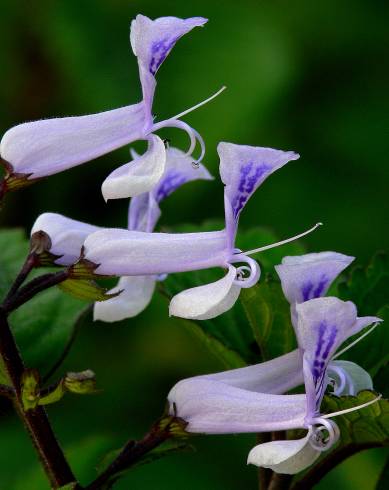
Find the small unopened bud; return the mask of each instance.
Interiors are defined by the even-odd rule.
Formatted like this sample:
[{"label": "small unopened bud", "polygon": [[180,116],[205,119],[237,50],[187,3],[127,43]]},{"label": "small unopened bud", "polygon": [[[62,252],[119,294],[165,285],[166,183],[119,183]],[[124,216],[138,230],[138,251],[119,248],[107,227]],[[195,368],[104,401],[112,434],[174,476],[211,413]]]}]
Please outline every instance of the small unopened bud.
[{"label": "small unopened bud", "polygon": [[40,396],[39,383],[40,385],[40,377],[38,371],[34,369],[28,369],[23,372],[21,380],[21,390],[22,400],[23,406],[25,410],[29,410],[34,408],[38,405]]},{"label": "small unopened bud", "polygon": [[66,389],[70,392],[78,394],[88,394],[96,392],[96,384],[95,373],[89,369],[81,372],[68,372],[65,378],[64,382]]}]

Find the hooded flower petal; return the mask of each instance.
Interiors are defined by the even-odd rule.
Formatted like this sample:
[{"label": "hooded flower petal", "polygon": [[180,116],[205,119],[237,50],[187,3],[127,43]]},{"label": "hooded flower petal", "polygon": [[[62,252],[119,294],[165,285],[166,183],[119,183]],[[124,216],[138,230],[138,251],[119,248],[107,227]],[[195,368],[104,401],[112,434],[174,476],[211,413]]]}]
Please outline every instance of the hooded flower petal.
[{"label": "hooded flower petal", "polygon": [[230,243],[234,242],[239,216],[242,209],[253,193],[259,186],[270,174],[290,161],[298,159],[299,155],[291,151],[286,152],[269,148],[255,147],[222,142],[218,146],[218,153],[220,157],[220,173],[222,180],[225,185],[225,203],[226,225]]},{"label": "hooded flower petal", "polygon": [[306,395],[278,395],[259,393],[242,389],[209,379],[199,378],[194,378],[180,381],[167,396],[170,403],[170,413],[174,413],[188,423],[187,432],[213,434],[259,432],[297,428],[303,428],[306,408]]},{"label": "hooded flower petal", "polygon": [[359,391],[366,390],[373,390],[373,384],[371,376],[361,367],[353,362],[342,360],[336,360],[330,362],[328,369],[328,376],[335,381],[335,387],[334,392],[336,396],[350,395],[355,396]]},{"label": "hooded flower petal", "polygon": [[32,228],[31,234],[39,231],[43,231],[51,238],[51,247],[50,252],[61,257],[55,261],[61,265],[70,265],[77,261],[81,254],[81,249],[87,236],[102,228],[71,219],[56,213],[44,213],[37,218]]},{"label": "hooded flower petal", "polygon": [[133,52],[137,56],[144,100],[146,105],[147,111],[151,112],[152,103],[155,87],[155,74],[178,40],[181,37],[197,26],[201,26],[207,22],[207,19],[200,17],[181,19],[174,17],[163,17],[153,20],[139,14],[131,23],[131,30],[130,39]]},{"label": "hooded flower petal", "polygon": [[144,310],[150,302],[155,288],[155,278],[152,276],[136,276],[132,277],[124,277],[120,278],[118,285],[108,293],[115,293],[122,291],[118,296],[102,302],[96,302],[94,306],[94,320],[101,320],[107,322],[114,322],[119,321],[136,316]]},{"label": "hooded flower petal", "polygon": [[129,209],[129,229],[149,232],[153,231],[160,215],[159,203],[182,185],[193,180],[210,180],[213,178],[205,167],[201,163],[197,169],[192,166],[192,158],[180,150],[172,147],[166,150],[166,164],[164,173],[159,181],[150,192],[136,196],[131,201]]},{"label": "hooded flower petal", "polygon": [[174,296],[170,303],[169,310],[169,315],[190,319],[204,320],[213,318],[223,313],[231,308],[235,303],[239,296],[241,288],[235,284],[237,269],[230,265],[228,273],[225,277],[213,283],[189,289]]},{"label": "hooded flower petal", "polygon": [[150,191],[161,178],[165,169],[166,157],[166,150],[163,142],[157,135],[150,135],[148,138],[148,151],[131,162],[116,169],[106,178],[102,185],[102,193],[105,200],[111,199],[124,198],[138,195]]},{"label": "hooded flower petal", "polygon": [[351,301],[345,302],[333,297],[313,299],[297,305],[296,309],[298,317],[296,330],[299,346],[304,351],[304,374],[308,399],[308,409],[309,415],[313,416],[314,407],[318,408],[328,381],[326,371],[329,361],[341,344],[364,327],[380,319],[373,317],[366,317],[358,318],[355,305]]},{"label": "hooded flower petal", "polygon": [[255,446],[250,452],[248,456],[248,464],[253,464],[259,467],[269,468],[277,473],[288,474],[295,474],[309,467],[320,455],[320,451],[313,448],[309,441],[312,434],[312,429],[310,429],[305,437],[297,440],[279,440],[266,443]]},{"label": "hooded flower petal", "polygon": [[300,256],[290,256],[284,257],[280,265],[274,266],[281,280],[282,288],[285,296],[291,304],[296,303],[300,303],[315,298],[324,296],[334,280],[355,258],[334,252],[320,252],[307,254]]},{"label": "hooded flower petal", "polygon": [[36,178],[48,176],[96,158],[134,141],[143,138],[143,128],[145,124],[145,112],[143,102],[113,110],[90,115],[71,117],[47,119],[21,124],[12,128],[5,133],[0,144],[0,156],[11,165],[15,173],[31,174],[31,178]]},{"label": "hooded flower petal", "polygon": [[226,263],[225,238],[225,232],[181,233],[174,234],[160,233],[148,233],[118,229],[105,229],[89,236],[85,242],[85,257],[96,264],[100,264],[95,273],[106,275],[130,276],[137,275],[154,275],[202,269],[212,267],[225,267]]}]

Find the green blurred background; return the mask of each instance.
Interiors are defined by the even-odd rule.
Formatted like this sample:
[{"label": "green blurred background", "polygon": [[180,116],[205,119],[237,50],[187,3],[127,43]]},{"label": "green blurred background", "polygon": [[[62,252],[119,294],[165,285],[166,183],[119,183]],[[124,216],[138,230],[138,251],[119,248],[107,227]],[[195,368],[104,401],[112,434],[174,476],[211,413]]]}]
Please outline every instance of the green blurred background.
[{"label": "green blurred background", "polygon": [[[319,220],[326,225],[305,240],[308,251],[333,250],[357,256],[363,263],[378,249],[388,248],[388,185],[389,123],[388,2],[381,0],[308,0],[220,1],[41,0],[37,2],[2,0],[0,20],[1,111],[0,133],[17,123],[44,117],[93,113],[139,101],[140,93],[136,61],[129,48],[129,21],[139,12],[154,18],[168,14],[180,17],[203,16],[211,19],[204,29],[197,29],[179,41],[159,72],[154,112],[159,120],[175,114],[205,98],[225,84],[229,90],[185,119],[202,134],[207,144],[206,165],[217,175],[216,144],[221,140],[299,151],[302,158],[281,170],[263,185],[242,214],[241,226],[261,225],[272,229],[280,238],[296,234]],[[139,437],[162,411],[167,390],[181,377],[221,369],[177,322],[168,319],[166,301],[156,296],[148,310],[131,322],[115,326],[87,323],[64,367],[69,370],[95,369],[103,394],[90,398],[70,398],[50,410],[50,416],[76,470],[84,480],[93,477],[93,468],[105,451],[121,445],[127,436]],[[55,176],[8,197],[0,217],[2,226],[22,226],[28,231],[37,215],[47,210],[102,225],[125,226],[127,203],[121,200],[104,203],[99,189],[104,178],[116,166],[129,160],[127,147],[90,163]],[[220,489],[255,488],[256,470],[245,465],[246,456],[255,439],[250,436],[197,438],[195,455],[179,455],[139,469],[116,487],[120,489]],[[4,404],[0,413],[0,489],[38,490],[45,489],[34,454],[19,423]],[[199,223],[208,218],[220,218],[223,212],[222,187],[218,179],[211,183],[192,183],[178,191],[164,203],[161,225],[166,230],[181,222]],[[328,475],[319,488],[371,490],[385,459],[384,451],[374,450],[356,456]],[[186,147],[187,141],[177,129],[163,133],[174,146]]]}]

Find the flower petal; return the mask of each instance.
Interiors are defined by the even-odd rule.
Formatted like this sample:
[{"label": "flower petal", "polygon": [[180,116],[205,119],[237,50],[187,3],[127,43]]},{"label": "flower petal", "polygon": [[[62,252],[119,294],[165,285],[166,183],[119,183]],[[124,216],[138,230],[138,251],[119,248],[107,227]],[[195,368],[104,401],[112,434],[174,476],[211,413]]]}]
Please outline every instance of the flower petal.
[{"label": "flower petal", "polygon": [[251,450],[248,456],[248,464],[253,464],[259,467],[269,468],[277,473],[288,474],[295,474],[305,469],[314,463],[321,453],[312,447],[309,441],[312,433],[312,428],[305,437],[297,440],[278,440],[258,445]]},{"label": "flower petal", "polygon": [[85,257],[96,264],[100,264],[95,273],[106,275],[130,276],[137,275],[153,275],[202,269],[213,267],[224,267],[226,262],[225,231],[194,233],[179,233],[175,234],[161,233],[148,233],[118,229],[104,229],[89,236],[85,242]]},{"label": "flower petal", "polygon": [[239,296],[241,288],[235,284],[236,274],[236,267],[230,266],[228,273],[225,277],[215,282],[202,286],[192,288],[182,292],[173,297],[170,303],[169,310],[169,315],[189,319],[204,320],[214,318],[227,311],[234,305]]},{"label": "flower petal", "polygon": [[303,384],[302,362],[301,349],[295,349],[294,351],[265,362],[254,365],[209,375],[198,376],[197,378],[209,379],[247,390],[271,394],[282,394]]},{"label": "flower petal", "polygon": [[115,322],[134,317],[140,313],[147,307],[151,300],[155,287],[155,277],[151,276],[136,276],[132,277],[121,277],[116,287],[112,289],[109,293],[115,293],[122,291],[119,295],[105,301],[95,303],[94,308],[94,320],[99,320],[107,322]]},{"label": "flower petal", "polygon": [[155,75],[158,69],[173,48],[178,39],[197,26],[202,26],[208,20],[200,17],[181,19],[174,17],[162,17],[154,20],[142,15],[137,15],[137,17],[132,21],[130,39],[133,52],[137,56],[144,100],[148,111],[151,112],[152,103],[155,87]]},{"label": "flower petal", "polygon": [[209,379],[193,378],[181,381],[172,389],[168,396],[170,404],[170,413],[174,413],[188,423],[187,432],[217,434],[259,432],[297,428],[304,428],[306,402],[305,395],[279,395],[258,393],[242,389]]},{"label": "flower petal", "polygon": [[150,191],[161,178],[165,169],[166,157],[165,147],[162,139],[155,135],[149,135],[148,140],[149,144],[146,153],[131,162],[116,169],[106,178],[102,185],[102,193],[105,200],[132,197]]},{"label": "flower petal", "polygon": [[37,178],[51,175],[72,167],[94,159],[143,137],[143,128],[145,124],[145,111],[143,102],[117,109],[96,114],[82,116],[47,119],[21,124],[12,128],[5,133],[0,144],[0,156],[11,165],[15,173],[32,174],[30,178]]},{"label": "flower petal", "polygon": [[290,256],[284,257],[280,265],[274,266],[280,278],[283,291],[290,304],[299,303],[315,298],[324,296],[334,280],[355,258],[334,252],[320,252],[307,254],[300,256]]},{"label": "flower petal", "polygon": [[340,382],[339,370],[342,371],[346,378],[346,382],[344,388],[336,392],[336,396],[350,395],[355,396],[359,391],[366,390],[373,390],[373,384],[372,379],[368,372],[364,370],[361,366],[353,362],[342,360],[336,360],[330,362],[328,369],[329,376],[334,379],[339,386]]},{"label": "flower petal", "polygon": [[298,159],[299,155],[291,151],[286,152],[269,148],[246,146],[223,142],[218,145],[217,149],[220,159],[220,173],[222,180],[225,185],[225,206],[227,231],[229,235],[231,246],[234,241],[239,216],[242,209],[250,197],[264,180],[273,172],[290,161]]},{"label": "flower petal", "polygon": [[308,410],[309,414],[320,407],[321,400],[328,381],[326,370],[331,357],[342,343],[362,328],[372,322],[378,320],[374,317],[357,318],[356,306],[350,301],[346,302],[334,297],[313,299],[296,305],[297,319],[296,333],[299,346],[304,352],[304,374],[308,399]]},{"label": "flower petal", "polygon": [[50,251],[55,255],[62,256],[55,262],[61,265],[70,265],[77,261],[81,254],[81,249],[87,236],[101,229],[100,227],[95,226],[65,217],[59,214],[53,213],[44,213],[39,216],[32,227],[31,234],[39,231],[43,231],[51,238],[51,247]]},{"label": "flower petal", "polygon": [[153,231],[161,213],[159,203],[182,185],[193,180],[210,180],[213,178],[205,167],[201,163],[198,169],[192,166],[192,158],[177,148],[170,147],[166,152],[166,164],[164,173],[158,183],[152,189],[149,193],[145,193],[134,197],[131,201],[129,209],[129,229],[149,232]]}]

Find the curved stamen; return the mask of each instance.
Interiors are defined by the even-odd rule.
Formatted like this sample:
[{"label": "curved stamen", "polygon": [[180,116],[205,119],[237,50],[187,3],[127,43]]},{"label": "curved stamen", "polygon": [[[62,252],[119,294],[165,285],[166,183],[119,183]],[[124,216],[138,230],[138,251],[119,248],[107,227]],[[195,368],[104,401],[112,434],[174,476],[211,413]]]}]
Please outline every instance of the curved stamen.
[{"label": "curved stamen", "polygon": [[331,366],[330,365],[329,370],[334,372],[338,377],[339,379],[339,384],[336,379],[332,378],[330,378],[334,381],[333,392],[334,395],[339,396],[343,391],[346,387],[347,383],[347,378],[345,373],[344,370],[336,366]]},{"label": "curved stamen", "polygon": [[182,121],[178,120],[168,120],[157,124],[152,127],[150,132],[154,132],[158,129],[170,127],[181,129],[185,131],[188,135],[190,139],[190,146],[187,152],[188,156],[194,151],[197,142],[196,138],[196,134],[195,130],[186,123]]},{"label": "curved stamen", "polygon": [[245,255],[251,255],[255,253],[264,251],[273,248],[283,245],[296,240],[304,236],[309,234],[318,228],[318,227],[323,225],[324,224],[320,222],[318,223],[317,223],[311,228],[306,231],[295,236],[278,242],[255,249],[245,252],[244,251]]},{"label": "curved stamen", "polygon": [[346,409],[340,411],[327,414],[321,416],[322,419],[328,419],[337,416],[352,412],[358,410],[359,410],[372,404],[378,401],[382,398],[382,395],[380,395],[375,398],[374,399],[360,405]]},{"label": "curved stamen", "polygon": [[[336,423],[330,420],[327,420],[321,417],[319,417],[312,420],[313,424],[312,431],[312,435],[309,441],[312,447],[317,450],[322,452],[327,450],[331,447],[336,443],[339,437],[340,433],[339,429]],[[327,437],[324,432],[324,431],[328,432]]]},{"label": "curved stamen", "polygon": [[243,265],[237,268],[237,274],[234,284],[242,288],[250,288],[258,282],[260,275],[261,271],[259,266],[257,262],[249,257],[242,255],[233,257],[232,263],[241,262],[248,264],[249,265]]},{"label": "curved stamen", "polygon": [[380,323],[381,322],[376,322],[369,330],[365,332],[361,335],[355,340],[349,344],[343,349],[337,352],[332,358],[332,359],[336,359],[337,358],[348,350],[356,344],[361,340],[372,332]]}]

